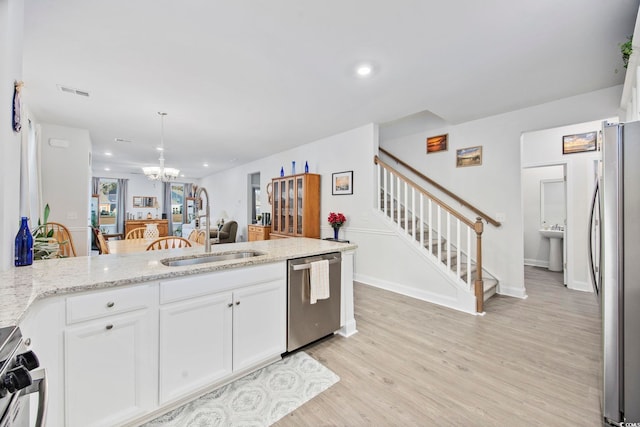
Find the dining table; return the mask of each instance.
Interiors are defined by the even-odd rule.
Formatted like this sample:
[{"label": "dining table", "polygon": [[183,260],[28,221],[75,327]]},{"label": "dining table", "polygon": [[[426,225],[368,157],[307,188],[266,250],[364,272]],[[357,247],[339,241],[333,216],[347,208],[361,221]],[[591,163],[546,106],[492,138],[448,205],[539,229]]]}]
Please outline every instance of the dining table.
[{"label": "dining table", "polygon": [[[111,240],[107,241],[108,246],[110,254],[123,254],[139,252],[143,252],[147,250],[147,247],[156,239],[150,239],[141,238],[137,239]],[[191,240],[190,242],[192,246],[201,246],[203,245]]]}]

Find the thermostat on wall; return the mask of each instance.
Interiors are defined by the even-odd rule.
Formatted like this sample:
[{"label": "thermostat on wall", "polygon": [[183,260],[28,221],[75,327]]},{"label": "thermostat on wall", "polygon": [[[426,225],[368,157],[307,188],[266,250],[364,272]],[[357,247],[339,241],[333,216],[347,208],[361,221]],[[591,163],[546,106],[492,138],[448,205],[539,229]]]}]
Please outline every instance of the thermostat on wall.
[{"label": "thermostat on wall", "polygon": [[68,148],[69,144],[69,141],[65,140],[50,138],[49,141],[49,145],[53,147],[62,148]]}]

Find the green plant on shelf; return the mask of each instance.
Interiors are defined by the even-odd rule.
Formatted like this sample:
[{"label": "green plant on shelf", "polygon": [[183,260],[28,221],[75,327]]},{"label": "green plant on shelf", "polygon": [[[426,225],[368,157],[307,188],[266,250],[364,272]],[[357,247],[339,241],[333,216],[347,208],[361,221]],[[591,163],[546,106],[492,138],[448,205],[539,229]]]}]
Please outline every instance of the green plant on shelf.
[{"label": "green plant on shelf", "polygon": [[633,36],[629,36],[627,41],[621,44],[620,47],[623,61],[623,65],[625,69],[629,66],[628,65],[631,55],[633,51],[632,40],[633,40]]}]

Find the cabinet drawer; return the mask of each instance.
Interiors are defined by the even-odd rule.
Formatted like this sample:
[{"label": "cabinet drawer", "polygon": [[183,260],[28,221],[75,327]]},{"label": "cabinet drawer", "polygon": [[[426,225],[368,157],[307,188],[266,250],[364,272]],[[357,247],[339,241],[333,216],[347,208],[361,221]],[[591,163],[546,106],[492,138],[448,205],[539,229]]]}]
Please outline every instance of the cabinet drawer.
[{"label": "cabinet drawer", "polygon": [[70,297],[66,299],[66,316],[67,324],[75,323],[87,320],[135,310],[148,307],[152,303],[153,293],[149,286],[143,285],[131,287]]}]

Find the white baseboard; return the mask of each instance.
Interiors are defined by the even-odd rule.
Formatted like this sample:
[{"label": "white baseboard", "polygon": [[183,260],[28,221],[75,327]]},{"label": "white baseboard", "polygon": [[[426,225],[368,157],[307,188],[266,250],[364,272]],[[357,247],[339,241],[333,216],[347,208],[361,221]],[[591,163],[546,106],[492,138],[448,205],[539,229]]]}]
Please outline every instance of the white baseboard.
[{"label": "white baseboard", "polygon": [[522,299],[526,299],[529,297],[526,293],[526,289],[522,288],[509,287],[501,283],[497,285],[498,287],[497,293],[504,296],[508,296]]},{"label": "white baseboard", "polygon": [[593,289],[590,283],[581,281],[575,281],[575,279],[572,283],[568,284],[567,283],[567,288],[574,290],[585,292],[593,293]]},{"label": "white baseboard", "polygon": [[357,333],[356,324],[355,320],[351,320],[346,323],[337,333],[345,337],[349,337]]},{"label": "white baseboard", "polygon": [[548,260],[543,260],[531,259],[525,258],[524,261],[524,265],[538,267],[548,268],[549,264]]},{"label": "white baseboard", "polygon": [[372,277],[359,274],[354,274],[354,281],[360,282],[364,284],[386,290],[417,299],[432,303],[463,312],[476,315],[478,314],[475,310],[475,296],[468,295],[467,301],[457,299],[456,297],[438,294],[410,287],[396,283],[385,281]]}]

